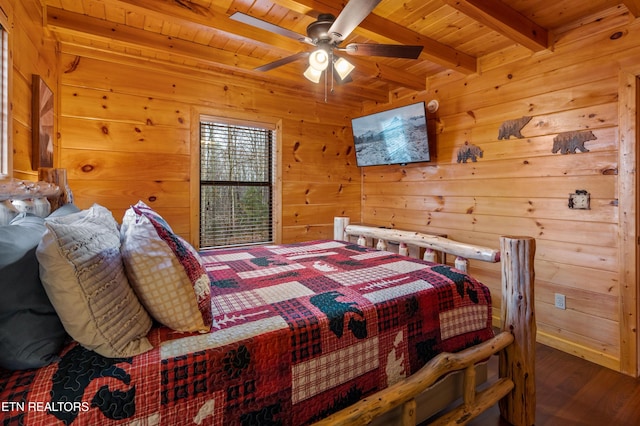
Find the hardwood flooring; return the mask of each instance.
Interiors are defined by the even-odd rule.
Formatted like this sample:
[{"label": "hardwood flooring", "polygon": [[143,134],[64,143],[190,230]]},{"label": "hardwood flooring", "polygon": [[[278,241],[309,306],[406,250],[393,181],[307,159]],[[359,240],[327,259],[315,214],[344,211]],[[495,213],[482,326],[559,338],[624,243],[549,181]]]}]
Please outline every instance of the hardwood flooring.
[{"label": "hardwood flooring", "polygon": [[[635,379],[543,345],[538,344],[536,348],[536,426],[640,426],[640,379]],[[467,424],[473,426],[503,426],[509,424],[500,418],[498,408],[495,406]],[[489,377],[497,376],[497,357],[492,357],[489,366]]]}]

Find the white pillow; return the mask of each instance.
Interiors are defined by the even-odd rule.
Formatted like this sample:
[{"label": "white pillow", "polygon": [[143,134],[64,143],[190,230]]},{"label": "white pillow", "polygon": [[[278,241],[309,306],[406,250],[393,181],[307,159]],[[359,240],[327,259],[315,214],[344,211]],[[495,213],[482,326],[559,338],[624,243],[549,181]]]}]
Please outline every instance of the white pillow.
[{"label": "white pillow", "polygon": [[210,291],[210,281],[199,256],[193,247],[180,237],[173,233],[165,220],[144,203],[140,202],[125,212],[121,226],[122,252],[125,269],[131,284],[145,308],[154,319],[173,330],[184,332],[209,332],[212,322]]},{"label": "white pillow", "polygon": [[118,226],[111,213],[104,207],[94,204],[91,208],[66,216],[50,218],[45,221],[47,230],[36,250],[43,286],[67,333],[83,346],[105,357],[128,357],[142,353],[152,348],[146,336],[152,325],[151,319],[140,303],[127,280],[120,252],[120,239]]}]

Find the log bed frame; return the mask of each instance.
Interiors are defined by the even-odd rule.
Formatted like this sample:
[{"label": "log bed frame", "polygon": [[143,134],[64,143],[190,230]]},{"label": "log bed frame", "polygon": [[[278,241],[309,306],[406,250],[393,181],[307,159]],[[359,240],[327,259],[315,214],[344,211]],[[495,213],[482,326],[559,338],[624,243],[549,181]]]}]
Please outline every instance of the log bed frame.
[{"label": "log bed frame", "polygon": [[[338,412],[315,424],[316,426],[359,425],[369,424],[373,419],[397,407],[401,407],[401,425],[416,425],[416,396],[432,386],[444,376],[452,372],[462,372],[463,380],[462,403],[431,423],[433,425],[463,425],[498,402],[502,417],[511,424],[519,426],[530,426],[535,424],[535,376],[534,371],[536,327],[534,313],[534,271],[535,239],[528,237],[500,236],[500,251],[492,249],[453,241],[443,237],[413,232],[351,224],[348,217],[335,217],[334,222],[334,239],[348,241],[352,235],[358,238],[358,244],[366,245],[367,239],[377,242],[377,248],[384,250],[388,241],[399,242],[399,254],[409,255],[409,245],[425,249],[424,259],[434,261],[436,251],[455,255],[455,267],[467,272],[467,258],[493,263],[501,262],[502,288],[501,316],[502,320],[501,332],[492,339],[457,353],[441,353],[428,362],[422,369],[405,379]],[[53,209],[74,199],[67,185],[65,169],[42,169],[39,176],[42,180],[57,184],[61,190],[48,195]],[[499,379],[487,387],[477,391],[475,365],[495,354],[499,354]],[[18,199],[33,195],[27,191],[23,194],[12,194]]]},{"label": "log bed frame", "polygon": [[[358,237],[358,244],[366,245],[367,238],[377,242],[377,248],[385,250],[388,241],[399,242],[399,254],[407,255],[409,245],[424,248],[426,260],[432,260],[434,251],[444,252],[456,256],[455,266],[466,272],[468,258],[492,263],[501,262],[502,290],[501,316],[502,322],[501,331],[492,339],[457,353],[441,353],[428,362],[422,369],[405,379],[338,412],[315,424],[316,426],[353,425],[366,425],[379,415],[397,407],[401,407],[401,425],[416,425],[416,396],[427,389],[449,372],[463,371],[463,395],[461,404],[429,423],[433,425],[458,425],[466,423],[493,405],[499,403],[501,415],[510,424],[521,426],[530,426],[535,424],[535,348],[536,328],[534,312],[534,271],[535,239],[528,237],[500,236],[500,251],[492,249],[453,241],[442,237],[413,232],[349,224],[349,217],[335,217],[334,222],[334,239],[348,241],[351,236]],[[499,354],[499,379],[478,392],[476,385],[475,365],[495,354]]]}]

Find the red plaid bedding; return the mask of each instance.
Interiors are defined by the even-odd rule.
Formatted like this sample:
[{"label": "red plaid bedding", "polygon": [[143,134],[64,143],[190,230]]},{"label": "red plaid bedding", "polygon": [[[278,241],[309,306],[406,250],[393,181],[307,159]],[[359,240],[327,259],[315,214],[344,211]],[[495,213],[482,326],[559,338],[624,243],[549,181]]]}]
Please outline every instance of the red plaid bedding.
[{"label": "red plaid bedding", "polygon": [[42,425],[61,424],[96,425],[119,424],[144,425],[299,425],[312,423],[412,373],[441,351],[458,351],[492,337],[490,293],[484,285],[454,269],[338,241],[319,241],[289,245],[205,251],[201,254],[212,282],[213,329],[208,334],[181,334],[162,327],[153,328],[149,337],[155,349],[134,358],[106,359],[73,343],[63,351],[61,361],[41,369],[15,372],[0,371],[0,417],[5,425]]}]

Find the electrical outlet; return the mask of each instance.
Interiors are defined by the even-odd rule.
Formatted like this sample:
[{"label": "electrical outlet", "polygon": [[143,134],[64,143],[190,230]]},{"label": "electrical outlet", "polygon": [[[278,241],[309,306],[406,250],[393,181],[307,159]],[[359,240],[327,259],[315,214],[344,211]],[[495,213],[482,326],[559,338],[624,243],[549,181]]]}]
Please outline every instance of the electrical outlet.
[{"label": "electrical outlet", "polygon": [[571,209],[581,209],[590,210],[590,194],[585,190],[576,190],[576,192],[572,194],[569,194],[569,198],[568,207]]},{"label": "electrical outlet", "polygon": [[555,293],[555,307],[559,309],[565,310],[566,308],[566,298],[564,294]]}]

